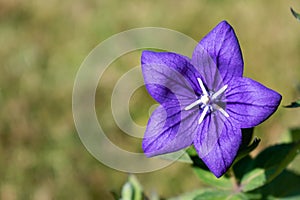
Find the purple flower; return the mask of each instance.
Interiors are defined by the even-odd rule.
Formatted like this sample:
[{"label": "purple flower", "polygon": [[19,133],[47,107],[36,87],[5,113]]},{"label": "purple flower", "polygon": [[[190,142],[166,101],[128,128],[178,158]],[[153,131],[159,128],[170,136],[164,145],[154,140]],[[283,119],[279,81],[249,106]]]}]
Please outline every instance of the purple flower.
[{"label": "purple flower", "polygon": [[231,165],[237,154],[242,138],[241,128],[248,128],[256,126],[268,118],[277,108],[281,100],[281,95],[274,91],[251,79],[242,76],[243,72],[243,61],[239,44],[233,29],[227,22],[223,21],[219,24],[199,42],[193,53],[192,58],[169,52],[161,52],[143,51],[141,59],[143,75],[147,90],[154,99],[161,104],[152,114],[148,122],[142,145],[145,153],[148,157],[177,151],[193,144],[199,156],[216,177],[222,176]]}]

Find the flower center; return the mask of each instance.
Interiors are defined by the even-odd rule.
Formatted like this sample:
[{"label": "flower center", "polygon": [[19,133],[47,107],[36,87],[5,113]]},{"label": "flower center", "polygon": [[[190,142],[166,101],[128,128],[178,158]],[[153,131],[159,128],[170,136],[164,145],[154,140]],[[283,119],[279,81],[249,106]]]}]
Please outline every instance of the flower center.
[{"label": "flower center", "polygon": [[220,111],[225,117],[229,117],[229,115],[221,106],[217,104],[220,100],[220,96],[225,92],[228,86],[229,85],[225,85],[216,92],[211,92],[209,93],[206,89],[201,79],[199,78],[197,78],[198,82],[203,94],[201,97],[189,105],[184,108],[185,110],[189,110],[196,106],[200,105],[200,108],[203,109],[203,110],[199,118],[198,123],[199,124],[203,121],[205,117],[208,112],[212,112],[216,110]]}]

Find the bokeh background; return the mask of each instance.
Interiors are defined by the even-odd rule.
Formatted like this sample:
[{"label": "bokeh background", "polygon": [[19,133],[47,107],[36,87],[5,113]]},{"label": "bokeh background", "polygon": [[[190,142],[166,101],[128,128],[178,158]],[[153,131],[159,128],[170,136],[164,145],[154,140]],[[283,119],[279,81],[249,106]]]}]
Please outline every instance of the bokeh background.
[{"label": "bokeh background", "polygon": [[[0,106],[1,110],[0,121],[0,199],[8,200],[23,199],[45,200],[52,199],[112,199],[111,191],[119,192],[123,183],[127,178],[127,174],[107,167],[91,156],[82,144],[76,132],[72,116],[72,89],[77,70],[87,55],[97,44],[115,34],[135,27],[157,26],[177,30],[193,38],[198,41],[221,20],[227,20],[234,27],[239,39],[245,60],[245,76],[250,77],[283,94],[282,106],[300,97],[300,23],[291,14],[289,9],[291,5],[296,11],[300,11],[300,1],[262,1],[258,0],[246,1],[197,0],[183,1],[176,0],[158,1],[137,1],[105,0],[93,1],[67,0],[63,1],[55,0],[46,1],[0,0]],[[117,60],[108,68],[100,82],[96,97],[96,109],[99,120],[109,138],[120,147],[133,151],[140,151],[141,141],[125,135],[114,122],[110,108],[110,95],[117,80],[130,69],[140,64],[140,51],[135,51]],[[197,188],[204,187],[187,164],[176,163],[166,168],[155,172],[137,175],[147,193],[156,192],[165,197],[174,196]],[[287,129],[300,126],[300,109],[291,110],[281,107],[271,118],[256,128],[255,134],[263,139],[257,151],[273,144],[289,140]],[[133,94],[129,107],[134,120],[143,126],[147,123],[149,108],[154,102],[142,87]],[[290,167],[299,172],[299,156]]]}]

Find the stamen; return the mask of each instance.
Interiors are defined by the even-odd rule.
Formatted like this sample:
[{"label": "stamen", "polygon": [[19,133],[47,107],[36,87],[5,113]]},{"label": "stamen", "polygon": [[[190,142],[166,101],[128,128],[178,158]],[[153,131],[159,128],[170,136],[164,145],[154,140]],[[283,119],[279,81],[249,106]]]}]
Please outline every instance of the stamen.
[{"label": "stamen", "polygon": [[216,92],[212,95],[212,99],[215,99],[220,95],[224,93],[228,86],[229,85],[225,85]]},{"label": "stamen", "polygon": [[229,114],[222,108],[219,109],[219,110],[225,117],[229,117]]},{"label": "stamen", "polygon": [[204,119],[204,118],[206,115],[208,111],[209,107],[210,106],[205,106],[205,107],[202,113],[201,114],[201,115],[198,121],[198,124],[201,124]]},{"label": "stamen", "polygon": [[209,95],[208,92],[207,92],[205,87],[201,79],[199,78],[197,78],[199,84],[204,95],[208,96]]},{"label": "stamen", "polygon": [[184,108],[186,111],[191,109],[196,106],[201,105],[202,112],[201,115],[198,120],[198,124],[201,124],[209,111],[209,109],[212,113],[215,110],[217,110],[221,112],[225,117],[229,117],[229,115],[224,108],[223,108],[214,102],[214,100],[224,93],[228,87],[228,85],[225,85],[218,90],[217,92],[210,94],[209,94],[200,78],[197,78],[197,80],[201,89],[203,94],[200,99],[197,100],[193,102],[189,105]]},{"label": "stamen", "polygon": [[189,110],[198,105],[202,103],[202,99],[201,98],[197,100],[184,108],[184,110]]},{"label": "stamen", "polygon": [[226,117],[229,117],[229,115],[223,108],[216,104],[213,106],[219,111]]}]

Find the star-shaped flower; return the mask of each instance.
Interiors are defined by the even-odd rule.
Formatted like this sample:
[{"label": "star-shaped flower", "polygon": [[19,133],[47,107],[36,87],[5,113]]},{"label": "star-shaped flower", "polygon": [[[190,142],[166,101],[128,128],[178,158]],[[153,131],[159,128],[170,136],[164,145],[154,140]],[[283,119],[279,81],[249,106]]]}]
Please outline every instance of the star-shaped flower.
[{"label": "star-shaped flower", "polygon": [[148,157],[177,151],[193,144],[199,156],[216,177],[222,176],[232,164],[236,156],[242,140],[241,128],[247,128],[256,126],[268,118],[277,108],[281,100],[281,95],[274,91],[251,79],[243,77],[243,61],[239,44],[233,29],[227,22],[223,21],[219,24],[199,42],[193,53],[192,58],[169,52],[161,52],[143,51],[141,59],[144,79],[147,90],[154,99],[161,104],[152,114],[148,122],[142,145],[145,153]]}]

